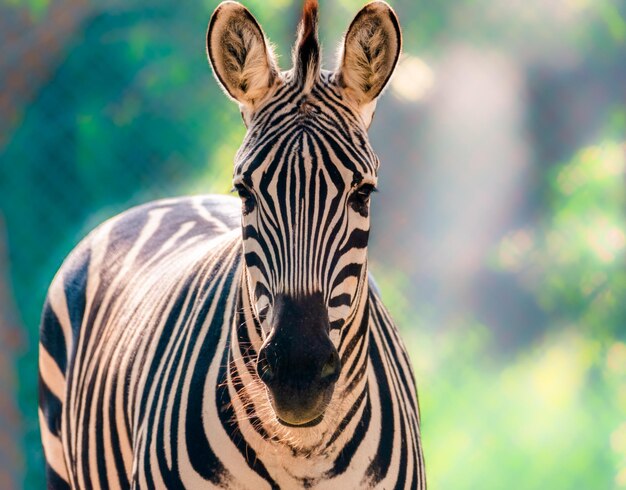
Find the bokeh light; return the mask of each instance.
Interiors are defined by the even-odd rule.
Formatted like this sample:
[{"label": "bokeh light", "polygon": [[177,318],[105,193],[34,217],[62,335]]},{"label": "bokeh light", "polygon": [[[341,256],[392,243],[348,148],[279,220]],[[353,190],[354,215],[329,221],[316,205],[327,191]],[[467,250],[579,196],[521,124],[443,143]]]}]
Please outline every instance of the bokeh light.
[{"label": "bokeh light", "polygon": [[405,55],[400,61],[391,81],[391,87],[394,94],[401,100],[409,102],[416,102],[425,97],[433,87],[434,83],[434,75],[433,71],[424,61],[417,57],[409,55]]}]

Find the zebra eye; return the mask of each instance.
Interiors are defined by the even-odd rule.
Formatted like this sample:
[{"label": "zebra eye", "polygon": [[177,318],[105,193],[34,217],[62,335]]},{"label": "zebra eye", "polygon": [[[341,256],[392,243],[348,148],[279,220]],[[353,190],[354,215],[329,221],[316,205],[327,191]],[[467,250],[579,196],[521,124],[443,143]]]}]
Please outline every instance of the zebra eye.
[{"label": "zebra eye", "polygon": [[369,200],[372,193],[377,191],[376,190],[375,186],[371,184],[363,184],[354,191],[353,195],[354,199],[361,203],[366,204]]},{"label": "zebra eye", "polygon": [[255,198],[253,194],[245,185],[241,184],[235,184],[233,191],[237,192],[242,201],[242,207],[244,215],[249,213],[253,211],[256,203]]},{"label": "zebra eye", "polygon": [[349,199],[349,203],[354,210],[363,216],[368,216],[369,212],[368,204],[370,199],[371,194],[376,191],[375,185],[367,183],[363,184],[354,190]]}]

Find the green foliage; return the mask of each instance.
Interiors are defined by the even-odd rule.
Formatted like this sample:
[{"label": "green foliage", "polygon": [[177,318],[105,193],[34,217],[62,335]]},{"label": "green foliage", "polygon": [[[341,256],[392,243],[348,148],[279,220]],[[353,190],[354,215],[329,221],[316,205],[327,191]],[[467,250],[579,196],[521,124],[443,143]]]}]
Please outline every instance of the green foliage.
[{"label": "green foliage", "polygon": [[626,247],[626,189],[624,185],[626,162],[624,147],[621,143],[607,141],[601,144],[581,150],[572,161],[557,168],[551,181],[549,212],[545,220],[535,229],[516,230],[503,240],[498,253],[498,262],[503,269],[517,272],[526,287],[535,295],[542,306],[563,321],[571,322],[588,333],[599,335],[626,335],[623,323],[626,313],[625,305],[621,298],[626,290],[626,272],[624,254]]},{"label": "green foliage", "polygon": [[26,488],[42,488],[42,458],[37,421],[37,349],[38,321],[47,286],[66,255],[82,236],[98,223],[130,206],[153,198],[181,194],[188,182],[198,181],[197,192],[227,192],[230,187],[232,159],[242,134],[242,124],[235,105],[226,99],[213,81],[204,51],[202,35],[190,42],[189,32],[204,33],[208,14],[201,8],[183,10],[134,2],[124,9],[97,13],[86,19],[53,76],[37,95],[1,155],[0,176],[0,207],[8,225],[14,293],[27,330],[25,355],[19,359],[20,387],[19,401],[26,429],[25,457],[31,470],[27,474]]},{"label": "green foliage", "polygon": [[[482,360],[491,351],[483,344],[476,349],[476,334],[471,330],[438,340],[441,344],[453,346],[447,355],[438,356],[438,364],[422,389],[424,432],[430,482],[435,488],[466,489],[476,488],[493,489],[509,488],[513,479],[516,488],[531,489],[568,489],[580,486],[584,488],[611,488],[616,471],[616,457],[607,450],[611,434],[617,427],[621,412],[607,396],[609,386],[598,384],[595,379],[602,371],[604,357],[597,342],[581,335],[573,329],[548,336],[528,352],[520,354],[502,366],[485,366]],[[472,347],[458,359],[466,344],[466,337],[470,337]],[[479,327],[478,339],[485,334]]]},{"label": "green foliage", "polygon": [[[626,484],[626,361],[625,325],[626,259],[626,154],[624,144],[609,140],[580,150],[572,160],[555,168],[546,176],[548,209],[536,226],[515,231],[504,237],[497,250],[494,266],[513,275],[537,300],[548,316],[551,328],[526,349],[505,358],[495,355],[499,349],[491,329],[463,316],[447,322],[446,328],[425,328],[424,319],[432,316],[425,305],[412,305],[406,300],[411,288],[409,278],[403,272],[386,270],[372,263],[384,299],[401,328],[416,369],[422,415],[422,426],[429,481],[433,489],[519,489],[623,488]],[[608,134],[618,134],[622,118],[616,115]]]},{"label": "green foliage", "polygon": [[31,17],[35,20],[39,20],[43,19],[50,5],[50,0],[1,0],[0,4],[5,4],[12,7],[25,7],[28,11]]}]

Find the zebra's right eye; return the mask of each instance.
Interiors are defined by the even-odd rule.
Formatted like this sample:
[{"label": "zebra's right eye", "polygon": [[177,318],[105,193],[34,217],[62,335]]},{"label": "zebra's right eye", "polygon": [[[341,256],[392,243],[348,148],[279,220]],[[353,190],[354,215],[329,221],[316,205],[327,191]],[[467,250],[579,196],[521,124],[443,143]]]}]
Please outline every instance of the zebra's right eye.
[{"label": "zebra's right eye", "polygon": [[256,203],[255,198],[253,194],[245,185],[236,183],[233,190],[237,192],[242,201],[242,210],[244,215],[249,213],[253,211]]}]

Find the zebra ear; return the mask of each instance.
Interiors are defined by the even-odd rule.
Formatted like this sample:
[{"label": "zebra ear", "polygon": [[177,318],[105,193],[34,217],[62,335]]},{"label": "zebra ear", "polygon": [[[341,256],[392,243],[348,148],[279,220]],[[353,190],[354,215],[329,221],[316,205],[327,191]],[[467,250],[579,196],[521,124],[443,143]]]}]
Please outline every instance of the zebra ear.
[{"label": "zebra ear", "polygon": [[371,119],[376,100],[387,84],[395,68],[400,54],[402,41],[399,23],[396,14],[386,2],[376,1],[366,5],[355,17],[349,27],[344,39],[343,47],[340,57],[340,64],[336,72],[336,79],[347,95],[358,105],[365,117],[369,119],[367,125]]},{"label": "zebra ear", "polygon": [[209,23],[207,34],[207,54],[217,80],[228,95],[240,103],[242,109],[253,110],[267,95],[277,78],[279,71],[271,48],[259,24],[247,9],[237,2],[225,1],[220,4],[214,12]]}]

